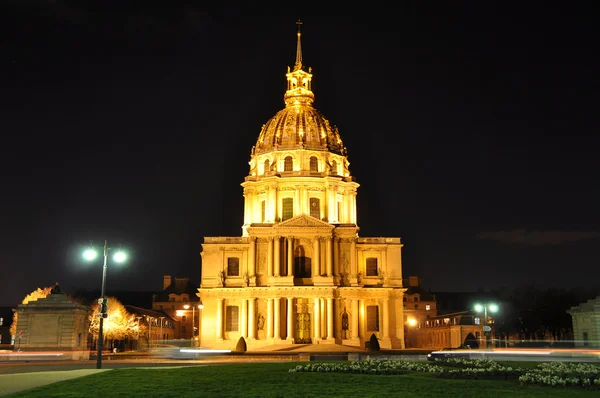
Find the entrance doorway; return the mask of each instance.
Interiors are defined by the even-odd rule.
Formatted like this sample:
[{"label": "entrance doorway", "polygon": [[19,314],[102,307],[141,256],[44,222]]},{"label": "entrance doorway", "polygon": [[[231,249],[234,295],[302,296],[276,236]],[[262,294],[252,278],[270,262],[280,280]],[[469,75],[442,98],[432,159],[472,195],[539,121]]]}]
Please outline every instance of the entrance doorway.
[{"label": "entrance doorway", "polygon": [[296,317],[296,334],[295,343],[300,344],[308,344],[312,343],[311,334],[311,317],[310,313],[298,313]]}]

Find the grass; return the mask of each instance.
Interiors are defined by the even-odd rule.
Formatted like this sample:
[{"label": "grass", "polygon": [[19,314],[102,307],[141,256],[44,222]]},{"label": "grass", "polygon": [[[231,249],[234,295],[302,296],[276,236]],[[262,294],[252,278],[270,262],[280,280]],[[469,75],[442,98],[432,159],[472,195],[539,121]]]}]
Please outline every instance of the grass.
[{"label": "grass", "polygon": [[332,373],[288,373],[289,369],[299,364],[306,365],[306,362],[230,364],[177,368],[115,369],[97,374],[45,386],[12,395],[18,397],[197,397],[385,397],[493,397],[497,396],[516,397],[597,397],[598,391],[541,387],[521,386],[517,380],[470,380],[442,379],[426,373],[412,373],[396,376]]}]

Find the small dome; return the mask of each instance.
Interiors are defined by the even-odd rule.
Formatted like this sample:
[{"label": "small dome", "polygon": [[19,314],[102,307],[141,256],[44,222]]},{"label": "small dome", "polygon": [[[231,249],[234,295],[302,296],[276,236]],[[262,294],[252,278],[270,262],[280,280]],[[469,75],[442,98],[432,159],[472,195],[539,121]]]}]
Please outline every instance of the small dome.
[{"label": "small dome", "polygon": [[331,126],[328,120],[316,109],[307,105],[289,105],[280,111],[263,126],[254,150],[254,155],[277,150],[303,149],[327,151],[345,156],[345,149],[335,126]]}]

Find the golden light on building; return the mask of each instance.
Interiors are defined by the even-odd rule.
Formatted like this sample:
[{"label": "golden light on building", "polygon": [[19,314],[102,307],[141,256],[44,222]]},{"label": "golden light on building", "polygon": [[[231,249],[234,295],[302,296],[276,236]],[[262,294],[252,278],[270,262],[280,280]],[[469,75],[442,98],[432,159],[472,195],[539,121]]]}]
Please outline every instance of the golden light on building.
[{"label": "golden light on building", "polygon": [[246,341],[248,349],[275,344],[294,344],[303,343],[363,346],[375,333],[382,348],[404,348],[404,323],[401,248],[401,239],[396,237],[358,237],[356,196],[359,185],[351,175],[346,149],[337,129],[313,105],[315,97],[312,91],[312,69],[304,70],[301,47],[301,33],[298,29],[297,38],[296,61],[292,70],[288,67],[286,75],[287,87],[283,97],[285,106],[263,125],[250,157],[248,174],[243,182],[244,214],[241,237],[205,237],[202,246],[202,280],[198,295],[203,302],[201,339],[203,348],[234,349],[241,336]]}]

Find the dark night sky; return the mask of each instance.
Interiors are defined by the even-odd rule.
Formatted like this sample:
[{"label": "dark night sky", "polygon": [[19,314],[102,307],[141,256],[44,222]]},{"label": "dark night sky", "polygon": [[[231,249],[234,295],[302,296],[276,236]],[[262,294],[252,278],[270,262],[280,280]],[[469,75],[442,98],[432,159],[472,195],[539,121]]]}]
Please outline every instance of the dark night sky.
[{"label": "dark night sky", "polygon": [[408,5],[397,11],[379,10],[354,16],[314,17],[293,11],[273,16],[254,16],[235,9],[204,9],[194,3],[173,1],[153,8],[150,2],[88,2],[4,1],[0,13],[0,112],[2,189],[0,261],[3,276],[0,305],[15,305],[30,291],[59,282],[67,291],[77,288],[100,289],[101,261],[91,267],[79,260],[78,251],[90,241],[128,248],[132,259],[126,267],[108,266],[107,290],[160,290],[164,273],[200,281],[199,250],[203,236],[241,236],[243,203],[241,183],[248,172],[249,155],[263,124],[283,107],[286,67],[294,64],[296,20],[302,17],[304,63],[314,69],[315,107],[340,129],[359,188],[358,201],[360,236],[401,236],[404,243],[404,276],[419,275],[433,291],[473,290],[531,283],[544,287],[592,286],[599,262],[600,224],[597,149],[599,91],[597,42],[593,32],[594,15],[587,10],[552,8],[533,2],[515,8],[493,4],[416,9]]}]

